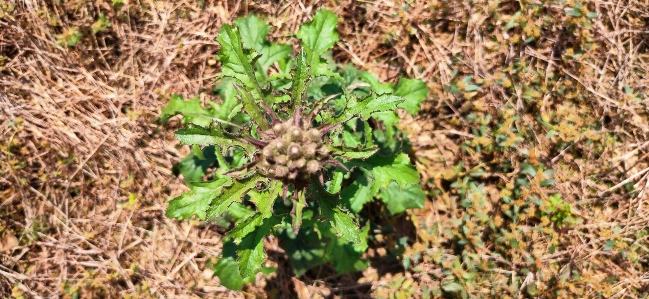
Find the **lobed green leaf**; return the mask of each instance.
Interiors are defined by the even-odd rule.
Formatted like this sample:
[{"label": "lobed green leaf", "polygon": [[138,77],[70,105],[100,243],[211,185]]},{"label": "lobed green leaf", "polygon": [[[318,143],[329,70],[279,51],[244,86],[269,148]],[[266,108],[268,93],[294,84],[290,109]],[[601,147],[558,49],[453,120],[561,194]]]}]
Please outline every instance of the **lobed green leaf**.
[{"label": "lobed green leaf", "polygon": [[402,187],[393,181],[385,188],[381,191],[381,200],[385,203],[390,215],[401,213],[408,209],[417,208],[424,208],[426,195],[419,184],[407,184],[406,186]]},{"label": "lobed green leaf", "polygon": [[189,145],[197,145],[204,146],[217,145],[224,151],[230,147],[237,146],[242,148],[249,157],[256,151],[255,147],[247,143],[227,137],[221,132],[216,130],[212,130],[200,127],[189,127],[187,128],[179,129],[174,134],[181,143]]},{"label": "lobed green leaf", "polygon": [[237,26],[241,36],[241,41],[244,48],[253,49],[257,50],[259,53],[264,47],[266,42],[266,38],[269,32],[270,26],[266,24],[260,19],[254,15],[250,15],[246,17],[237,18],[233,23]]},{"label": "lobed green leaf", "polygon": [[405,109],[409,114],[414,115],[419,112],[421,103],[427,98],[428,94],[428,88],[425,82],[418,79],[414,79],[400,78],[393,95],[399,96],[405,99],[403,103],[399,104],[399,108]]},{"label": "lobed green leaf", "polygon": [[213,268],[214,273],[219,277],[219,283],[229,289],[232,290],[238,291],[242,289],[244,282],[244,280],[239,272],[239,264],[235,258],[232,257],[220,258]]},{"label": "lobed green leaf", "polygon": [[282,191],[282,183],[278,181],[271,182],[271,187],[264,191],[259,192],[252,190],[247,194],[251,197],[250,201],[257,205],[257,212],[233,228],[228,234],[230,236],[234,238],[235,242],[240,242],[241,239],[256,229],[264,220],[273,216],[272,211],[272,207],[276,199]]},{"label": "lobed green leaf", "polygon": [[320,56],[332,47],[338,40],[338,33],[336,29],[337,21],[338,17],[333,12],[326,10],[321,10],[317,12],[312,21],[302,25],[297,34],[298,40],[299,38],[306,53],[308,65],[310,66],[310,72],[312,76],[325,75],[329,71],[325,63],[322,62]]},{"label": "lobed green leaf", "polygon": [[294,107],[301,107],[306,99],[306,92],[310,82],[309,66],[307,64],[307,58],[305,52],[301,51],[296,58],[296,64],[293,70],[292,75],[291,98],[293,99],[293,103]]},{"label": "lobed green leaf", "polygon": [[206,217],[206,212],[212,200],[222,194],[224,188],[230,187],[233,183],[232,178],[225,176],[211,182],[189,182],[188,184],[191,190],[189,193],[185,193],[178,197],[170,201],[165,215],[170,218],[181,219],[188,219],[195,215],[203,221]]},{"label": "lobed green leaf", "polygon": [[255,100],[252,95],[248,90],[239,88],[236,84],[234,86],[238,93],[240,99],[243,103],[243,107],[248,114],[259,127],[264,131],[269,129],[270,127],[269,123],[261,109],[259,105]]},{"label": "lobed green leaf", "polygon": [[213,108],[203,108],[198,97],[185,101],[181,95],[172,95],[166,106],[162,108],[159,119],[162,124],[164,124],[173,116],[179,114],[183,114],[183,123],[188,123],[203,126],[209,126],[215,119],[219,119],[223,116],[220,112],[219,106],[213,103],[208,102]]},{"label": "lobed green leaf", "polygon": [[361,242],[357,244],[349,243],[347,240],[339,238],[335,238],[328,243],[325,251],[327,260],[332,263],[339,274],[344,274],[356,271],[364,271],[369,265],[369,261],[363,259],[362,256],[365,251],[368,248],[367,239],[370,227],[368,223],[364,228],[360,230],[360,235]]},{"label": "lobed green leaf", "polygon": [[213,266],[214,274],[219,277],[220,284],[232,290],[236,291],[241,290],[244,284],[254,282],[256,273],[261,272],[266,274],[270,274],[272,269],[262,267],[260,264],[256,272],[242,276],[239,267],[240,263],[238,262],[237,255],[238,246],[230,239],[226,238],[223,243],[222,255],[218,262]]},{"label": "lobed green leaf", "polygon": [[208,219],[213,219],[222,215],[233,202],[241,202],[244,195],[259,183],[265,181],[266,179],[258,174],[255,174],[240,181],[236,180],[233,180],[233,184],[223,191],[224,192],[212,200],[208,209],[206,217]]},{"label": "lobed green leaf", "polygon": [[366,160],[365,163],[372,165],[371,170],[375,179],[377,184],[381,187],[387,187],[390,183],[392,181],[396,182],[399,186],[404,187],[409,184],[419,184],[420,178],[419,174],[416,169],[411,163],[408,155],[402,153],[392,157],[387,158],[376,156],[371,159]]},{"label": "lobed green leaf", "polygon": [[[178,163],[174,165],[173,170],[174,174],[177,175],[182,174],[185,180],[189,182],[194,181],[198,181],[205,176],[207,169],[214,164],[217,160],[215,153],[217,149],[213,146],[207,146],[203,150],[194,148],[187,156],[181,159]],[[196,144],[194,147],[198,147]]]},{"label": "lobed green leaf", "polygon": [[347,100],[346,106],[342,113],[331,121],[333,123],[343,123],[355,117],[359,117],[364,120],[367,120],[373,113],[383,111],[394,110],[398,105],[404,101],[404,99],[400,97],[386,94],[382,95],[371,94],[360,102],[353,94]]},{"label": "lobed green leaf", "polygon": [[235,79],[242,83],[246,90],[248,90],[255,101],[264,101],[264,97],[252,64],[259,58],[259,54],[252,49],[245,49],[243,48],[241,35],[239,31],[228,24],[224,24],[219,32],[217,40],[222,47],[217,57],[222,64],[222,71],[219,77],[230,77]]},{"label": "lobed green leaf", "polygon": [[261,55],[256,61],[259,73],[263,78],[256,77],[259,81],[263,81],[262,79],[266,78],[270,66],[274,63],[289,57],[292,53],[291,46],[271,43],[266,40],[269,30],[269,26],[260,19],[253,15],[236,19],[234,22],[241,34],[241,40],[244,48],[253,49]]},{"label": "lobed green leaf", "polygon": [[[287,45],[275,44],[274,43],[270,45],[265,47],[260,51],[261,57],[258,58],[257,62],[259,66],[260,71],[266,76],[270,67],[276,62],[285,59],[290,56],[293,52],[291,47]],[[271,81],[269,77],[266,82]]]},{"label": "lobed green leaf", "polygon": [[327,145],[328,149],[334,154],[332,155],[343,157],[349,159],[365,159],[370,157],[374,155],[378,150],[378,148],[374,147],[366,149],[359,148],[339,147],[334,146],[330,145]]},{"label": "lobed green leaf", "polygon": [[279,246],[286,252],[291,266],[296,276],[300,276],[312,268],[327,262],[325,250],[326,248],[321,231],[315,227],[313,221],[305,221],[302,227],[309,227],[301,230],[296,235],[290,223],[285,223],[278,231]]},{"label": "lobed green leaf", "polygon": [[364,72],[360,74],[360,78],[367,83],[370,84],[371,90],[378,94],[394,93],[394,85],[391,83],[381,83],[377,77],[372,74],[368,72]]},{"label": "lobed green leaf", "polygon": [[280,222],[277,216],[264,220],[261,226],[260,226],[249,234],[240,242],[237,254],[239,258],[239,270],[242,277],[246,277],[251,276],[259,272],[266,255],[263,249],[264,244],[263,239],[265,236],[270,234],[271,228]]},{"label": "lobed green leaf", "polygon": [[351,211],[356,212],[356,213],[361,211],[364,204],[368,202],[371,202],[376,194],[374,188],[375,184],[373,178],[370,173],[369,175],[362,175],[352,182],[352,184],[343,189],[341,192],[342,201],[348,205]]},{"label": "lobed green leaf", "polygon": [[354,221],[351,216],[336,206],[337,205],[325,196],[321,196],[327,191],[320,190],[319,202],[320,202],[321,215],[329,221],[337,236],[346,240],[347,241],[355,243],[361,243],[362,240],[358,230],[358,226]]},{"label": "lobed green leaf", "polygon": [[[352,184],[341,191],[341,196],[344,203],[347,203],[352,211],[357,212],[361,210],[364,203],[371,201],[381,192],[385,192],[385,188],[394,182],[397,187],[406,188],[411,188],[410,186],[419,186],[420,177],[415,167],[411,165],[409,158],[406,154],[401,153],[395,156],[383,157],[377,154],[370,158],[365,160],[353,160],[344,164],[350,168],[355,167],[359,167],[362,173]],[[388,195],[386,203],[397,211],[400,205],[409,206],[415,204],[396,203],[392,203],[391,200],[401,200],[401,199]],[[412,197],[419,196],[419,193],[412,193]],[[420,197],[417,197],[413,202],[419,202]],[[417,192],[412,189],[407,189],[411,192]]]}]

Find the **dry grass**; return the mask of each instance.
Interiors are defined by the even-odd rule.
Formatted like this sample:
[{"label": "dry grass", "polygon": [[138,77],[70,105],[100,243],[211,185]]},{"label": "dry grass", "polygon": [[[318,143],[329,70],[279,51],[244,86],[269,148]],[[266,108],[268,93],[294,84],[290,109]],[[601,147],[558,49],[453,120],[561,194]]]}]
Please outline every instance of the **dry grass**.
[{"label": "dry grass", "polygon": [[[214,71],[207,63],[216,53],[214,38],[221,22],[228,20],[239,8],[220,4],[204,11],[193,5],[160,2],[146,10],[127,6],[116,12],[109,3],[98,2],[76,7],[74,3],[59,5],[42,1],[28,1],[17,4],[13,20],[2,18],[2,54],[11,58],[3,67],[1,100],[4,148],[2,161],[3,181],[2,223],[5,234],[16,234],[20,245],[3,254],[2,287],[6,292],[16,286],[26,294],[55,297],[81,290],[82,297],[100,294],[110,297],[120,297],[131,292],[156,296],[190,295],[189,284],[201,286],[199,293],[223,294],[228,292],[213,279],[202,279],[203,266],[207,258],[218,254],[219,238],[216,232],[194,224],[171,221],[163,216],[169,193],[178,194],[183,187],[171,174],[171,164],[182,154],[169,132],[161,132],[153,122],[162,104],[160,93],[176,93],[191,95],[210,86]],[[57,46],[55,33],[62,33],[72,27],[87,28],[99,11],[105,12],[113,22],[109,32],[95,36],[86,31],[87,38],[73,48]],[[177,10],[187,10],[188,18],[178,19]]]},{"label": "dry grass", "polygon": [[[529,220],[510,232],[525,242],[540,264],[523,282],[551,290],[543,297],[588,297],[640,298],[649,291],[647,268],[649,207],[646,189],[649,184],[649,121],[646,97],[648,3],[589,1],[583,7],[598,14],[590,28],[566,13],[575,2],[543,4],[539,1],[469,2],[407,1],[317,1],[313,4],[296,1],[205,1],[202,9],[197,1],[131,1],[118,8],[109,1],[17,1],[12,12],[6,0],[0,6],[0,102],[0,296],[71,297],[76,291],[82,297],[237,297],[314,296],[319,293],[361,297],[373,292],[375,296],[422,296],[416,286],[439,286],[444,266],[431,257],[433,250],[442,249],[447,257],[454,254],[446,236],[429,233],[434,224],[464,217],[468,211],[452,208],[460,194],[448,186],[459,177],[451,169],[461,162],[469,169],[503,161],[522,162],[521,148],[530,153],[524,159],[540,161],[556,171],[552,188],[531,191],[544,196],[559,192],[583,221],[568,229],[546,224],[551,230],[536,234],[530,231],[540,222]],[[341,39],[334,52],[337,62],[350,63],[392,82],[400,73],[427,81],[432,94],[420,118],[404,120],[426,188],[442,192],[431,196],[426,209],[409,214],[418,232],[406,254],[423,255],[416,271],[381,271],[377,264],[360,275],[339,277],[329,273],[294,280],[279,253],[270,255],[280,269],[268,281],[261,277],[243,293],[229,292],[203,271],[210,258],[219,255],[221,231],[202,223],[173,221],[163,216],[168,198],[185,190],[180,179],[172,177],[171,165],[188,152],[171,135],[172,130],[153,124],[168,95],[176,93],[190,97],[210,88],[219,68],[209,64],[219,49],[214,40],[221,24],[252,12],[266,16],[277,40],[292,41],[291,34],[322,5],[339,14]],[[466,148],[475,145],[479,126],[466,120],[471,112],[480,118],[489,113],[502,125],[506,109],[521,117],[511,123],[521,131],[527,128],[536,133],[514,147],[491,155]],[[476,251],[485,259],[495,260],[500,272],[484,278],[508,280],[527,264],[525,250],[501,249],[486,237],[486,247]],[[503,215],[499,194],[515,176],[487,165],[486,174],[474,181],[485,184],[490,204],[485,210],[493,219]],[[476,94],[454,93],[447,88],[469,74],[481,88]],[[57,41],[77,27],[85,37],[73,47],[59,46]],[[112,25],[107,31],[93,34],[90,29],[101,11]],[[551,282],[551,277],[571,276],[571,269],[587,279]],[[502,29],[514,17],[535,26]],[[549,129],[536,120],[537,116],[554,125],[555,137],[546,139]],[[477,284],[475,293],[488,297],[491,286]],[[634,248],[635,262],[619,254],[623,248]],[[527,296],[522,288],[508,292],[513,297]],[[605,250],[607,240],[616,240],[613,250]],[[275,240],[268,240],[268,250],[276,249]],[[531,44],[521,41],[530,35],[536,38]],[[626,85],[640,98],[624,93]],[[600,283],[608,277],[616,277],[611,283]],[[552,254],[548,247],[560,243]],[[502,261],[501,251],[510,251]]]}]

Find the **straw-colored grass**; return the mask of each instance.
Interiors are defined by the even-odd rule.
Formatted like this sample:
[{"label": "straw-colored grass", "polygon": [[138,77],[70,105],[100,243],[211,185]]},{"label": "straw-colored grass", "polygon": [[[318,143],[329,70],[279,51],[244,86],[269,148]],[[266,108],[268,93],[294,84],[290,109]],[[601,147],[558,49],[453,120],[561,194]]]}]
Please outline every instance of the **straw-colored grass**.
[{"label": "straw-colored grass", "polygon": [[[353,1],[140,1],[88,1],[0,0],[0,297],[130,298],[349,297],[419,297],[448,283],[475,274],[477,281],[463,285],[468,295],[489,298],[645,298],[649,290],[649,201],[649,122],[646,95],[649,4],[632,1]],[[411,212],[405,217],[383,220],[401,236],[410,236],[405,256],[413,261],[407,270],[382,258],[394,248],[395,236],[379,236],[368,253],[373,265],[363,273],[338,276],[326,267],[295,279],[275,239],[266,240],[271,263],[279,270],[236,293],[222,287],[204,266],[220,252],[222,228],[193,221],[174,221],[163,216],[169,198],[184,191],[182,179],[172,176],[171,165],[189,152],[172,137],[177,121],[165,127],[154,122],[169,94],[219,101],[208,93],[218,72],[216,35],[221,25],[252,12],[270,22],[272,39],[292,43],[297,28],[322,6],[338,13],[341,41],[335,46],[334,60],[372,72],[385,81],[393,81],[400,75],[426,80],[431,91],[420,117],[402,120],[413,144],[412,153],[430,196],[425,209]],[[525,206],[523,193],[546,201],[555,193],[569,205],[574,224],[561,224],[538,211],[548,206],[532,205],[520,211],[528,218],[512,222],[505,214],[515,205]],[[521,187],[515,184],[524,162],[554,170],[554,185]],[[485,246],[465,249],[490,265],[481,271],[451,264],[462,257],[456,244],[481,238]],[[450,186],[464,179],[484,187],[478,194],[485,204],[466,209],[458,203],[473,191]],[[484,212],[499,230],[475,224],[477,212]],[[110,24],[104,32],[91,32],[101,12]],[[522,201],[505,204],[501,198],[509,192]],[[78,43],[67,46],[75,31],[83,35]],[[414,224],[412,228],[399,227],[403,221]],[[468,175],[479,167],[485,174]],[[513,165],[510,171],[502,170],[505,163]],[[499,132],[508,139],[496,141]],[[480,89],[464,89],[471,83]]]}]

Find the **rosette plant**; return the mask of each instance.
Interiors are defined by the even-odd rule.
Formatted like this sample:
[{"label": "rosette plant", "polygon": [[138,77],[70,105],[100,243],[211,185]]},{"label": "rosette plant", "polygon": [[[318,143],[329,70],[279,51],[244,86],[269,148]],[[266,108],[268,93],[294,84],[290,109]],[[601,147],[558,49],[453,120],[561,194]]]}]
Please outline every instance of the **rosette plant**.
[{"label": "rosette plant", "polygon": [[217,58],[223,68],[215,92],[223,99],[220,104],[209,102],[209,108],[204,108],[197,98],[186,102],[181,96],[173,96],[162,111],[161,120],[164,124],[174,114],[182,114],[185,126],[174,134],[184,144],[193,145],[193,152],[181,161],[175,170],[183,174],[191,190],[170,201],[166,215],[171,218],[188,219],[193,217],[231,227],[224,242],[223,255],[213,267],[222,284],[232,289],[240,289],[245,282],[252,281],[257,272],[269,270],[262,265],[266,256],[263,241],[266,236],[275,235],[285,250],[297,276],[322,263],[331,263],[339,273],[362,270],[368,265],[361,257],[368,245],[367,240],[370,224],[359,226],[363,219],[358,215],[365,203],[378,199],[385,203],[386,214],[397,214],[409,208],[423,207],[424,194],[419,185],[419,175],[405,152],[408,147],[407,139],[395,128],[398,118],[394,111],[399,107],[414,115],[427,94],[427,86],[420,80],[400,79],[397,85],[380,83],[373,75],[348,67],[340,69],[332,62],[329,50],[338,40],[336,14],[322,9],[315,14],[312,21],[301,26],[296,36],[301,42],[301,50],[294,56],[292,47],[268,42],[266,38],[269,27],[254,16],[237,19],[233,26],[223,25],[217,38],[221,48]]}]

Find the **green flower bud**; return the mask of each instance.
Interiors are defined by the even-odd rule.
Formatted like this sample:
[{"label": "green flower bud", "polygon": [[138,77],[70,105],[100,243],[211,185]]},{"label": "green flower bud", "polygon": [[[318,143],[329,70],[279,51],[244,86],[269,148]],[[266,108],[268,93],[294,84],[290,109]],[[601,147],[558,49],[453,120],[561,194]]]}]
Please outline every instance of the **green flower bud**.
[{"label": "green flower bud", "polygon": [[257,167],[260,173],[282,180],[294,180],[298,177],[303,178],[307,178],[321,170],[321,164],[318,160],[326,160],[330,154],[330,150],[323,144],[324,136],[319,130],[314,128],[308,129],[303,129],[298,126],[294,126],[292,120],[282,123],[278,123],[273,125],[271,130],[266,132],[271,136],[276,135],[275,139],[270,141],[268,145],[261,150],[262,158]]},{"label": "green flower bud", "polygon": [[260,167],[259,169],[259,173],[260,173],[265,176],[268,176],[269,174],[269,173],[268,169],[267,169]]},{"label": "green flower bud", "polygon": [[285,134],[281,136],[281,140],[287,144],[290,144],[293,140],[292,136],[290,135],[292,134]]},{"label": "green flower bud", "polygon": [[282,152],[286,149],[286,145],[289,143],[282,141],[284,140],[278,139],[274,139],[272,143],[274,144],[275,148],[277,151]]},{"label": "green flower bud", "polygon": [[317,150],[318,154],[320,154],[322,156],[328,156],[330,152],[328,148],[324,145],[322,146]]},{"label": "green flower bud", "polygon": [[317,144],[313,143],[309,143],[303,147],[303,156],[310,159],[311,158],[315,156],[317,148]]},{"label": "green flower bud", "polygon": [[289,146],[287,151],[290,158],[292,159],[296,159],[300,157],[301,155],[301,149],[299,145],[295,143],[291,143],[291,145]]},{"label": "green flower bud", "polygon": [[272,129],[273,129],[273,132],[278,136],[284,134],[285,127],[284,124],[275,124]]},{"label": "green flower bud", "polygon": [[304,167],[306,163],[306,159],[305,158],[301,158],[294,162],[295,168],[302,168]]},{"label": "green flower bud", "polygon": [[321,143],[324,136],[316,129],[309,129],[307,133],[307,137],[310,141],[314,142]]},{"label": "green flower bud", "polygon": [[273,152],[273,147],[271,145],[267,145],[269,146],[264,147],[262,151],[264,157],[270,157],[272,158],[274,153]]},{"label": "green flower bud", "polygon": [[280,177],[285,177],[289,174],[289,170],[286,166],[276,165],[274,169],[275,176]]},{"label": "green flower bud", "polygon": [[280,155],[275,157],[275,161],[277,165],[285,165],[287,164],[289,160],[287,156],[285,155]]},{"label": "green flower bud", "polygon": [[302,131],[298,128],[296,127],[292,127],[290,131],[291,136],[291,140],[296,142],[300,142],[303,140]]},{"label": "green flower bud", "polygon": [[315,160],[310,160],[306,165],[306,169],[307,173],[312,174],[316,173],[320,168],[320,164]]},{"label": "green flower bud", "polygon": [[267,173],[271,165],[270,164],[266,159],[262,159],[262,160],[259,165],[259,168],[264,172],[262,173]]}]

